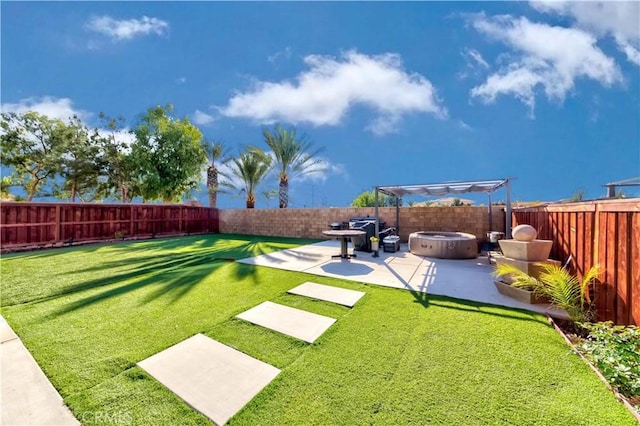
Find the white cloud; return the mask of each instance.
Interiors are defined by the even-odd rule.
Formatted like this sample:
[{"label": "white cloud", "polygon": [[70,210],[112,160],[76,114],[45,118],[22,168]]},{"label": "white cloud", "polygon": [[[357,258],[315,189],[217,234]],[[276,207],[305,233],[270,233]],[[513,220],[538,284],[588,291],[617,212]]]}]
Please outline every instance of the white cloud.
[{"label": "white cloud", "polygon": [[462,120],[458,120],[458,125],[460,129],[467,131],[473,131],[474,129],[469,124]]},{"label": "white cloud", "polygon": [[267,60],[271,63],[275,63],[277,61],[281,59],[290,59],[291,57],[292,51],[290,46],[287,46],[284,50],[276,52],[275,54],[268,56]]},{"label": "white cloud", "polygon": [[131,39],[137,36],[143,36],[151,34],[163,35],[169,30],[169,25],[167,22],[157,18],[144,16],[140,19],[128,19],[118,20],[106,15],[93,17],[85,24],[85,28],[90,30],[107,36],[116,41]]},{"label": "white cloud", "polygon": [[535,70],[531,70],[524,66],[517,64],[513,64],[501,74],[494,74],[488,77],[487,81],[482,85],[474,87],[471,91],[472,97],[481,97],[487,102],[491,102],[495,101],[496,97],[501,94],[514,96],[520,100],[529,107],[532,116],[535,105],[535,94],[534,90],[535,86],[543,82],[543,76]]},{"label": "white cloud", "polygon": [[16,103],[3,103],[0,108],[3,113],[12,112],[22,114],[30,111],[34,111],[40,114],[48,116],[49,118],[67,120],[75,115],[84,121],[93,115],[86,111],[74,108],[72,99],[66,98],[58,98],[47,96],[43,97],[34,97],[24,98]]},{"label": "white cloud", "polygon": [[488,18],[483,15],[477,15],[472,23],[479,32],[502,42],[514,50],[516,54],[497,72],[489,76],[483,84],[472,89],[471,95],[492,103],[498,95],[512,95],[524,102],[533,111],[535,104],[535,91],[539,85],[548,98],[562,102],[568,92],[572,90],[578,78],[588,78],[596,81],[605,86],[609,86],[621,80],[621,74],[614,60],[603,53],[596,45],[596,39],[590,34],[579,29],[552,26],[531,22],[524,17],[516,18],[507,15]]},{"label": "white cloud", "polygon": [[180,77],[175,80],[176,83],[178,84],[182,84],[186,83],[187,80],[186,77],[182,76],[184,77]]},{"label": "white cloud", "polygon": [[486,61],[478,51],[474,49],[465,49],[462,53],[465,58],[469,58],[471,59],[477,64],[486,69],[490,68],[489,64]]},{"label": "white cloud", "polygon": [[640,66],[640,51],[637,46],[634,46],[627,40],[618,36],[615,37],[619,49],[627,56],[628,61]]},{"label": "white cloud", "polygon": [[620,34],[628,38],[636,39],[640,38],[640,2],[634,1],[566,1],[554,0],[552,1],[534,1],[530,2],[533,7],[539,11],[573,17],[578,25],[587,29],[595,31],[601,35],[606,33],[615,34]]},{"label": "white cloud", "polygon": [[387,133],[397,126],[403,115],[411,113],[428,113],[438,117],[445,117],[447,113],[440,101],[432,84],[424,77],[418,74],[405,72],[400,56],[392,53],[370,56],[352,50],[342,54],[338,59],[329,56],[309,55],[304,59],[309,69],[298,75],[294,81],[268,82],[257,82],[252,90],[232,96],[227,106],[220,108],[221,114],[230,117],[244,117],[263,124],[270,124],[277,121],[296,123],[305,122],[317,126],[340,124],[351,108],[357,105],[363,105],[375,111],[375,116],[368,128],[375,133]]},{"label": "white cloud", "polygon": [[193,122],[198,125],[202,125],[205,126],[210,124],[214,122],[215,121],[215,117],[199,110],[196,110],[193,115]]},{"label": "white cloud", "polygon": [[480,52],[474,49],[463,49],[461,52],[462,57],[466,60],[466,69],[458,73],[457,76],[458,79],[462,80],[466,79],[470,77],[478,77],[485,73],[483,72],[491,67],[489,64],[483,57]]},{"label": "white cloud", "polygon": [[537,10],[547,13],[553,13],[573,18],[577,26],[593,33],[600,37],[607,35],[613,36],[619,49],[624,52],[630,62],[640,65],[640,2],[636,1],[555,1],[534,1],[530,4]]}]

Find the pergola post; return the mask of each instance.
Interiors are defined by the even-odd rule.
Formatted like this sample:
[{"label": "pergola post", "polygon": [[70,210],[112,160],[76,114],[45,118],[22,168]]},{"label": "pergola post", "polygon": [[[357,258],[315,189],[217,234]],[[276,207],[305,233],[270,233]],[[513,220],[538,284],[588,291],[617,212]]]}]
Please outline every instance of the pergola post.
[{"label": "pergola post", "polygon": [[488,210],[489,230],[490,231],[494,230],[493,229],[493,225],[492,210],[492,199],[491,194],[489,191],[488,196],[489,210]]},{"label": "pergola post", "polygon": [[396,197],[396,235],[398,236],[400,235],[399,230],[400,230],[399,223],[399,214],[400,198],[398,197]]},{"label": "pergola post", "polygon": [[379,238],[379,205],[378,186],[376,186],[375,189],[374,205],[375,211],[375,234],[376,238]]},{"label": "pergola post", "polygon": [[507,179],[506,184],[506,216],[505,233],[507,240],[512,238],[511,230],[512,226],[512,216],[511,197],[511,193],[510,195],[511,190],[510,185],[511,179]]}]

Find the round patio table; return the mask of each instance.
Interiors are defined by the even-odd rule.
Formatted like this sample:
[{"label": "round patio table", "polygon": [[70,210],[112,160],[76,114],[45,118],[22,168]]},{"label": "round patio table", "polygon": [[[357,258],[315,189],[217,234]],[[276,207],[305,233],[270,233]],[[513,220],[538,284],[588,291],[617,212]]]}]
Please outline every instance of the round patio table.
[{"label": "round patio table", "polygon": [[341,243],[341,250],[340,254],[331,256],[334,257],[339,257],[342,259],[348,259],[352,257],[358,257],[354,254],[348,254],[347,244],[349,238],[353,237],[366,235],[366,231],[354,230],[327,230],[322,232],[326,236],[334,238],[339,239]]}]

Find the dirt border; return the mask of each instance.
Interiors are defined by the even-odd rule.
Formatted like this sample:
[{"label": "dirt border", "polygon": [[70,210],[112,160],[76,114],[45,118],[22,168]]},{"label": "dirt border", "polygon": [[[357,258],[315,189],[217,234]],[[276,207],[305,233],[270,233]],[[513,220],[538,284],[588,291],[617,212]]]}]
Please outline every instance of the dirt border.
[{"label": "dirt border", "polygon": [[553,318],[547,315],[547,320],[563,338],[567,344],[571,347],[572,351],[580,357],[592,370],[616,397],[630,412],[640,424],[640,413],[637,412],[626,397],[613,388],[599,370],[580,352],[564,332],[556,323]]}]

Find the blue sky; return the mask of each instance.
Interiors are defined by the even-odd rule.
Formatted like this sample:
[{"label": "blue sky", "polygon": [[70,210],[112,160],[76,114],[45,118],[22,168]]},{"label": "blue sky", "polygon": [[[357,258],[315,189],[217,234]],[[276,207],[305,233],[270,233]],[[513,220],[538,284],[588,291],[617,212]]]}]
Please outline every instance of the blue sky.
[{"label": "blue sky", "polygon": [[[221,140],[236,153],[244,145],[264,146],[260,129],[277,122],[295,127],[321,148],[326,172],[291,181],[291,206],[347,206],[356,195],[377,185],[429,183],[514,177],[511,199],[525,201],[551,201],[569,198],[580,189],[588,199],[605,195],[604,183],[640,176],[640,2],[231,2],[1,2],[1,100],[3,112],[33,110],[63,118],[78,113],[88,124],[97,126],[99,112],[125,117],[130,127],[148,107],[173,103],[176,117],[189,117],[209,139]],[[241,196],[221,195],[220,207],[244,207]],[[277,207],[277,199],[259,198],[256,207]],[[275,177],[264,182],[263,191],[278,189]],[[206,192],[196,195],[206,204]],[[493,199],[504,199],[502,190]]]}]

